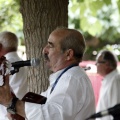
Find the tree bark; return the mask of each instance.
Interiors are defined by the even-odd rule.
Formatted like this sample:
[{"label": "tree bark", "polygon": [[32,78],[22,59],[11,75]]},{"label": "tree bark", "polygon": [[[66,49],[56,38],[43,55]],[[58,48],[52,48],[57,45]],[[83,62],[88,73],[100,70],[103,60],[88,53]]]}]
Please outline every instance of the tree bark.
[{"label": "tree bark", "polygon": [[51,72],[46,69],[42,55],[42,51],[44,46],[46,45],[48,38],[48,37],[52,30],[59,26],[68,26],[68,0],[20,0],[20,11],[22,15],[23,21],[23,29],[25,41],[26,51],[27,59],[35,58],[39,58],[40,60],[40,64],[39,66],[35,68],[31,67],[28,68],[28,75],[29,91],[36,92],[34,93],[39,93],[43,91],[47,88],[48,84],[48,78],[50,73]]}]

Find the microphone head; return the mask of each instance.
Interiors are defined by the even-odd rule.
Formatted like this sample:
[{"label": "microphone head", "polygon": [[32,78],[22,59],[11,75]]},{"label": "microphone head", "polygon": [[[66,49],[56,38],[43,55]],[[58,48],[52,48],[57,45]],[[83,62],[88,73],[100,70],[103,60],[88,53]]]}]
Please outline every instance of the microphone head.
[{"label": "microphone head", "polygon": [[31,61],[31,66],[37,67],[40,63],[40,60],[37,58],[32,58]]},{"label": "microphone head", "polygon": [[89,66],[87,67],[85,67],[84,70],[86,71],[91,69],[91,67]]}]

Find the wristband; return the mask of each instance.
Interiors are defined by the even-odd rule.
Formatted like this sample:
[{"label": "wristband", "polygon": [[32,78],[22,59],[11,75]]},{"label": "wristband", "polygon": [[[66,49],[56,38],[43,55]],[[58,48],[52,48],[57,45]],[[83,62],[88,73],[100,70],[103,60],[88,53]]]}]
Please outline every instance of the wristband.
[{"label": "wristband", "polygon": [[7,108],[7,112],[11,113],[12,114],[16,114],[16,104],[18,100],[18,98],[14,97],[13,97],[10,104]]}]

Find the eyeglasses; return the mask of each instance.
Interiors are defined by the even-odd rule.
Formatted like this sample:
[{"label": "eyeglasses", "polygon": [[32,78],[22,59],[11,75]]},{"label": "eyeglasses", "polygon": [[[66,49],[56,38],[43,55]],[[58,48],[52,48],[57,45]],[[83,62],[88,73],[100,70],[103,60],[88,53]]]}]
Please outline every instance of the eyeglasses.
[{"label": "eyeglasses", "polygon": [[96,65],[99,64],[103,64],[107,62],[105,61],[98,61],[94,64]]}]

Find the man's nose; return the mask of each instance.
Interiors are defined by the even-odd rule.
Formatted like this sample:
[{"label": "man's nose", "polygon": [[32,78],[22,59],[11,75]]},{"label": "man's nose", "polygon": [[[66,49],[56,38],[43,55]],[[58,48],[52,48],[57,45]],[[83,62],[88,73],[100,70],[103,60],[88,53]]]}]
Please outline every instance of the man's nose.
[{"label": "man's nose", "polygon": [[47,47],[46,45],[43,49],[42,53],[47,53],[48,52]]}]

